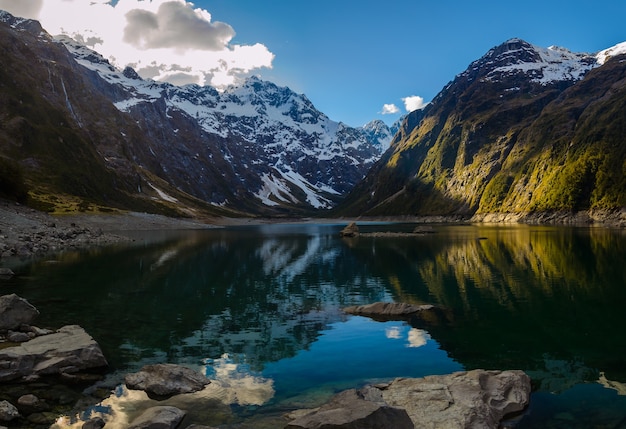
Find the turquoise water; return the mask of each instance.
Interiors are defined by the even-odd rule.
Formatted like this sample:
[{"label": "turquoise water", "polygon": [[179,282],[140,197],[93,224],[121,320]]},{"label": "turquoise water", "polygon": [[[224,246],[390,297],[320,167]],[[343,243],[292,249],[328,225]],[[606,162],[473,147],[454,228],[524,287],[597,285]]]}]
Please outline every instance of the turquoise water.
[{"label": "turquoise water", "polygon": [[[282,414],[296,408],[317,406],[337,391],[403,376],[416,377],[465,369],[523,369],[532,376],[534,391],[529,409],[519,421],[518,427],[579,428],[626,428],[626,237],[623,231],[590,228],[458,226],[433,226],[436,233],[409,237],[362,237],[344,240],[337,235],[344,225],[272,225],[177,233],[158,239],[139,233],[133,245],[62,254],[52,259],[13,267],[18,275],[2,285],[4,293],[14,292],[28,299],[42,312],[38,325],[56,327],[66,324],[81,324],[101,345],[111,365],[109,382],[150,362],[172,362],[196,366],[215,381],[213,389],[182,404],[189,412],[184,424],[198,423],[223,427],[283,427]],[[446,316],[414,327],[402,322],[377,322],[366,318],[346,316],[340,308],[378,301],[440,304]],[[118,388],[106,408],[129,416],[151,401]],[[414,224],[361,224],[361,231],[413,231]]]}]

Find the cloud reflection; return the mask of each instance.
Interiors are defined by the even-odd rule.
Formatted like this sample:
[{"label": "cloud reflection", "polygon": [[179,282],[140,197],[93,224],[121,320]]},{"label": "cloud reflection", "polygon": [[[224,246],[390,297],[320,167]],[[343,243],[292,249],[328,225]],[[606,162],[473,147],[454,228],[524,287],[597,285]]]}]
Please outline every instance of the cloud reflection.
[{"label": "cloud reflection", "polygon": [[408,334],[408,342],[407,347],[420,347],[426,345],[428,340],[432,337],[425,331],[420,329],[412,328]]},{"label": "cloud reflection", "polygon": [[194,393],[176,395],[166,400],[158,401],[149,398],[144,391],[127,389],[123,384],[116,387],[111,396],[101,402],[78,415],[59,417],[51,429],[81,428],[84,422],[96,417],[104,418],[107,429],[123,429],[128,427],[133,420],[147,409],[159,405],[167,405],[176,407],[187,411],[188,418],[193,420],[196,414],[203,414],[213,409],[218,416],[230,413],[229,408],[232,405],[246,406],[251,405],[262,405],[272,399],[275,393],[273,385],[273,380],[254,374],[246,364],[238,363],[226,353],[217,359],[206,359],[205,364],[201,369],[212,382],[202,390]]},{"label": "cloud reflection", "polygon": [[[408,332],[407,339],[407,347],[414,348],[420,347],[426,345],[427,341],[431,339],[429,333],[423,330],[415,328],[411,328]],[[403,332],[399,326],[390,326],[385,329],[385,334],[386,338],[391,339],[403,339]]]},{"label": "cloud reflection", "polygon": [[262,405],[270,400],[274,395],[273,380],[256,375],[251,371],[248,365],[235,362],[228,354],[224,354],[218,359],[207,359],[204,371],[208,378],[220,384],[224,392],[223,401],[228,404],[249,405]]}]

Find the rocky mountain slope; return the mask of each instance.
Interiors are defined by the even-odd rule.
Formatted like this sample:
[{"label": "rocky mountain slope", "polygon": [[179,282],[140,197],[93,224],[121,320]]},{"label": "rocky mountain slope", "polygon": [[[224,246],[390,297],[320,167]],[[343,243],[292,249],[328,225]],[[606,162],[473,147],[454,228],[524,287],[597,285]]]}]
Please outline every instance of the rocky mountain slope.
[{"label": "rocky mountain slope", "polygon": [[425,109],[408,115],[387,152],[339,208],[338,213],[352,215],[435,215],[546,212],[564,210],[615,209],[626,206],[626,64],[626,43],[594,55],[574,53],[559,47],[540,48],[518,39],[512,39],[492,49],[449,83]]},{"label": "rocky mountain slope", "polygon": [[[127,208],[126,197],[179,208],[190,204],[183,199],[195,200],[194,204],[258,214],[304,213],[308,210],[330,208],[353,188],[380,156],[391,138],[383,123],[377,134],[335,122],[317,110],[305,96],[253,77],[241,85],[218,92],[215,88],[193,85],[179,86],[141,79],[132,69],[117,70],[97,53],[66,37],[51,38],[35,21],[23,20],[2,12],[0,19],[3,35],[3,71],[7,77],[1,89],[5,97],[13,94],[14,102],[3,104],[4,146],[12,150],[2,150],[8,165],[18,164],[32,190],[30,194],[63,192],[81,199],[105,194],[109,204]],[[27,133],[42,133],[41,144],[50,162],[44,163],[42,154],[32,152],[32,145],[15,145],[16,141],[27,139]],[[45,107],[47,116],[59,116],[58,124],[49,126],[35,119]],[[49,141],[63,141],[72,158],[62,157]],[[70,131],[80,136],[70,142],[62,135]],[[103,175],[98,179],[84,177],[91,171]],[[87,189],[90,182],[105,189]],[[23,128],[8,125],[16,122],[19,117]],[[39,192],[44,182],[49,191]],[[85,173],[72,172],[84,166]],[[25,111],[15,110],[19,104]],[[120,191],[126,196],[118,199]]]}]

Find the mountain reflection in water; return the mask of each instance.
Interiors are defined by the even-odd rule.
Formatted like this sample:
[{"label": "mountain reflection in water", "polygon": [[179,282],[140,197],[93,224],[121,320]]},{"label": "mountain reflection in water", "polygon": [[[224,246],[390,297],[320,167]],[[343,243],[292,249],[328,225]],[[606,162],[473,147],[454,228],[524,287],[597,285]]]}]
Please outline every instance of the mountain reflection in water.
[{"label": "mountain reflection in water", "polygon": [[[524,424],[560,427],[558,417],[584,422],[584,413],[612,425],[626,417],[622,387],[626,380],[626,321],[623,311],[626,301],[626,239],[623,232],[591,228],[456,226],[434,226],[434,234],[400,237],[363,237],[341,240],[337,233],[345,225],[275,225],[182,233],[162,242],[137,242],[134,246],[60,255],[56,263],[41,262],[18,268],[10,288],[40,309],[40,325],[81,324],[101,345],[115,373],[121,374],[155,362],[171,362],[206,368],[215,380],[230,367],[240,388],[249,387],[253,393],[227,395],[239,408],[234,417],[230,408],[211,425],[256,420],[258,407],[292,408],[301,405],[314,406],[337,390],[375,380],[448,372],[462,368],[523,369],[531,375],[536,394]],[[412,326],[399,322],[381,323],[342,314],[341,307],[377,301],[439,304],[446,309],[448,320],[431,320]],[[391,224],[362,224],[361,230],[413,231],[414,225]],[[603,400],[586,408],[577,400],[580,391]],[[609,418],[600,413],[599,408],[612,410]]]}]

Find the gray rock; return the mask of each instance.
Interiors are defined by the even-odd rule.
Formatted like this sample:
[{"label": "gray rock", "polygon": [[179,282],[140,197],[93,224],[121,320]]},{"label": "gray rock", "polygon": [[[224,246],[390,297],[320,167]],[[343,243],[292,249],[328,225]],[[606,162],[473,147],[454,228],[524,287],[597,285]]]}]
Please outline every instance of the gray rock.
[{"label": "gray rock", "polygon": [[359,229],[355,222],[352,222],[344,228],[340,233],[340,236],[345,237],[355,237],[359,235]]},{"label": "gray rock", "polygon": [[30,325],[39,314],[39,311],[26,300],[14,294],[0,296],[0,330],[4,331],[18,328],[22,324]]},{"label": "gray rock", "polygon": [[[493,371],[476,370],[467,372],[459,372],[448,375],[398,379],[386,384],[372,385],[359,390],[342,392],[325,405],[318,409],[295,418],[286,428],[362,428],[411,427],[429,429],[496,429],[503,418],[509,414],[521,411],[527,406],[530,395],[530,378],[521,371]],[[374,410],[377,407],[406,412],[411,421],[411,426],[396,426],[401,423],[389,421],[372,420],[376,425],[368,420],[364,420],[364,410]],[[392,418],[385,414],[380,414],[376,418]],[[394,411],[393,417],[397,419],[398,413]]]},{"label": "gray rock", "polygon": [[436,306],[430,305],[416,305],[401,303],[378,302],[371,304],[348,307],[343,310],[345,312],[349,314],[372,317],[405,318],[422,312],[434,310]]},{"label": "gray rock", "polygon": [[186,429],[215,429],[214,427],[202,425],[193,424],[188,426],[187,425]]},{"label": "gray rock", "polygon": [[316,429],[320,428],[329,429],[351,428],[368,429],[390,428],[399,429],[413,429],[414,426],[406,411],[400,408],[392,407],[381,401],[372,401],[365,399],[359,391],[352,389],[340,393],[333,397],[330,402],[319,408],[297,418],[287,425],[285,429]]},{"label": "gray rock", "polygon": [[5,400],[0,401],[0,421],[10,421],[20,416],[17,408],[12,404]]},{"label": "gray rock", "polygon": [[47,374],[61,374],[67,372],[98,368],[104,367],[108,365],[100,347],[95,340],[84,331],[79,325],[69,325],[61,328],[55,333],[34,338],[17,346],[7,348],[0,350],[0,381],[4,381]]},{"label": "gray rock", "polygon": [[8,341],[18,343],[28,341],[32,338],[26,333],[22,332],[9,331],[7,335],[7,337]]},{"label": "gray rock", "polygon": [[500,422],[506,415],[521,411],[528,405],[531,390],[530,379],[523,371],[494,371],[474,370],[467,372],[459,372],[448,375],[430,376],[419,379],[398,379],[381,389],[384,401],[390,405],[405,409],[417,427],[424,428],[498,428]]},{"label": "gray rock", "polygon": [[200,373],[189,368],[183,366],[172,364],[157,364],[153,365],[146,365],[138,372],[125,375],[125,384],[130,389],[146,391],[149,394],[160,396],[169,396],[177,394],[192,393],[201,390],[210,383],[210,380]]},{"label": "gray rock", "polygon": [[98,417],[96,417],[87,421],[82,425],[82,429],[101,429],[105,426],[106,422],[102,418]]},{"label": "gray rock", "polygon": [[15,274],[12,270],[8,268],[0,267],[0,278],[9,279],[15,275]]},{"label": "gray rock", "polygon": [[170,406],[157,406],[148,409],[130,423],[129,429],[175,429],[184,417],[186,413],[178,408]]},{"label": "gray rock", "polygon": [[372,304],[348,307],[344,308],[343,311],[348,314],[368,317],[378,321],[385,321],[398,320],[408,322],[411,326],[419,328],[426,326],[436,326],[447,323],[453,320],[451,312],[441,307],[428,304],[417,305],[405,303],[376,302]]},{"label": "gray rock", "polygon": [[46,401],[39,398],[35,395],[31,394],[27,394],[19,397],[17,401],[17,406],[20,411],[25,414],[30,414],[35,412],[48,411],[50,408]]}]

